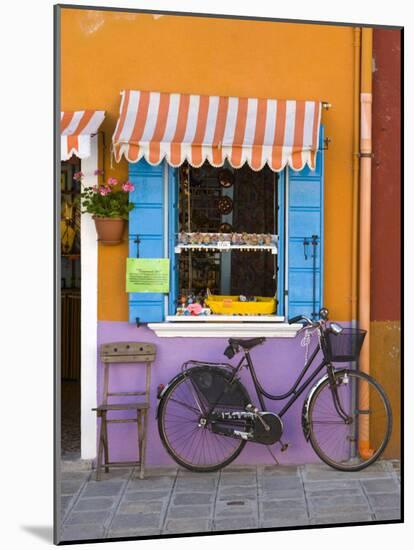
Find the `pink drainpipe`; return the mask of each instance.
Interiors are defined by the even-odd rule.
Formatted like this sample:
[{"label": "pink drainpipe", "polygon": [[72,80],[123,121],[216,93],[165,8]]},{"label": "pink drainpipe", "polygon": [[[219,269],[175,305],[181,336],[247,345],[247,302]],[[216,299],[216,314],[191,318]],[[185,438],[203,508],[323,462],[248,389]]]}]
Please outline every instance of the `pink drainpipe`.
[{"label": "pink drainpipe", "polygon": [[[359,252],[359,318],[360,328],[368,331],[361,351],[359,367],[361,371],[369,374],[370,370],[370,298],[371,268],[371,176],[372,142],[372,50],[373,32],[372,28],[362,28],[361,57],[361,84],[360,105],[361,109],[360,130],[360,215],[359,219],[360,229]],[[359,452],[362,457],[369,457],[372,453],[370,446],[370,432],[369,417],[365,415],[359,415]],[[359,410],[369,410],[369,397],[368,388],[362,388],[359,398]]]}]

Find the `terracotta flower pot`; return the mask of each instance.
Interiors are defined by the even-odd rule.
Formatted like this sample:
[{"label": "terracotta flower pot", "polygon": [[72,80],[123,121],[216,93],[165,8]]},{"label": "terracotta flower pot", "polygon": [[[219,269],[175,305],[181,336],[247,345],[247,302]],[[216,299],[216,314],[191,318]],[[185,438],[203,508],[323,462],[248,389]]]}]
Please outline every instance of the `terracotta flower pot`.
[{"label": "terracotta flower pot", "polygon": [[109,245],[122,243],[122,239],[126,222],[126,220],[119,218],[97,217],[93,216],[95,224],[98,237],[98,241],[102,244],[109,244]]}]

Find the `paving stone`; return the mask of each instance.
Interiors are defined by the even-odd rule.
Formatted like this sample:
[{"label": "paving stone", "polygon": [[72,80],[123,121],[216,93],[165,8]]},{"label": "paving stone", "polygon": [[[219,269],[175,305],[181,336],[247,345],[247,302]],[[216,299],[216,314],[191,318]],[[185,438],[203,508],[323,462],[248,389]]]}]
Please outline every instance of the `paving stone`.
[{"label": "paving stone", "polygon": [[70,471],[66,472],[61,472],[60,480],[65,481],[75,481],[82,482],[89,478],[91,474],[91,472],[80,471]]},{"label": "paving stone", "polygon": [[215,479],[219,477],[219,473],[218,471],[214,472],[206,472],[202,473],[198,472],[193,472],[189,470],[185,469],[178,469],[177,473],[177,477],[180,478],[207,479],[211,479],[209,478]]},{"label": "paving stone", "polygon": [[271,491],[278,490],[283,490],[298,489],[303,490],[303,485],[301,479],[297,477],[293,477],[283,476],[285,477],[263,478],[260,481],[260,485],[263,490]]},{"label": "paving stone", "polygon": [[294,518],[286,519],[276,519],[261,521],[259,526],[262,528],[273,528],[286,527],[305,526],[310,524],[310,519],[303,517],[298,519]]},{"label": "paving stone", "polygon": [[160,520],[161,522],[160,514],[156,513],[146,513],[140,514],[135,513],[131,514],[117,514],[113,520],[109,530],[122,529],[133,529],[138,528],[142,529],[147,528],[160,528]]},{"label": "paving stone", "polygon": [[384,521],[385,520],[400,520],[401,518],[401,512],[400,508],[395,508],[391,509],[384,509],[375,511],[375,519]]},{"label": "paving stone", "polygon": [[61,513],[62,517],[68,509],[72,501],[73,496],[67,495],[69,496],[62,496],[61,499]]},{"label": "paving stone", "polygon": [[170,493],[170,489],[167,489],[163,491],[129,491],[128,489],[124,495],[123,500],[128,501],[135,501],[146,502],[157,501],[169,498]]},{"label": "paving stone", "polygon": [[236,518],[217,519],[213,521],[213,530],[218,531],[227,531],[249,529],[254,529],[259,527],[259,522],[257,518],[251,517],[246,517],[240,518],[234,517]]},{"label": "paving stone", "polygon": [[72,495],[78,492],[79,490],[82,486],[82,482],[81,482],[77,480],[65,480],[61,482],[60,487],[60,491],[61,495]]},{"label": "paving stone", "polygon": [[192,491],[201,492],[215,491],[217,484],[217,480],[212,478],[208,479],[179,478],[176,481],[174,488],[175,493]]},{"label": "paving stone", "polygon": [[236,500],[251,499],[256,500],[258,495],[257,487],[253,486],[237,487],[230,486],[226,487],[222,487],[220,488],[217,496],[218,500]]},{"label": "paving stone", "polygon": [[236,474],[243,475],[247,475],[249,474],[255,476],[256,474],[256,466],[230,466],[221,470],[221,476],[224,477],[228,475],[232,475]]},{"label": "paving stone", "polygon": [[358,480],[338,480],[334,481],[328,480],[330,481],[312,481],[306,482],[305,480],[304,486],[306,493],[312,493],[317,491],[326,490],[334,490],[338,492],[338,493],[342,493],[342,490],[354,489],[356,491],[361,491],[360,484]]},{"label": "paving stone", "polygon": [[96,524],[103,524],[109,515],[109,511],[87,511],[85,512],[72,512],[66,520],[65,525],[75,525]]},{"label": "paving stone", "polygon": [[344,472],[333,469],[326,465],[318,464],[308,464],[303,467],[303,479],[306,481],[340,480],[354,480],[374,478],[390,478],[390,474],[382,463],[374,463],[373,465],[359,472]]},{"label": "paving stone", "polygon": [[251,516],[252,515],[257,516],[258,512],[258,506],[257,501],[251,500],[245,499],[247,500],[239,500],[217,501],[216,506],[215,514],[218,518],[222,517],[235,516],[247,516],[245,515]]},{"label": "paving stone", "polygon": [[125,528],[121,527],[121,528],[110,529],[106,535],[105,539],[117,538],[126,537],[146,537],[160,535],[162,530],[159,528],[143,528],[135,527]]},{"label": "paving stone", "polygon": [[256,476],[244,476],[233,474],[235,475],[229,475],[220,479],[220,486],[224,487],[227,486],[256,486],[257,481],[256,480]]},{"label": "paving stone", "polygon": [[361,483],[365,490],[368,494],[381,493],[394,493],[399,490],[398,485],[394,479],[373,479],[369,480],[361,480]]},{"label": "paving stone", "polygon": [[349,513],[345,514],[341,513],[337,513],[339,514],[332,515],[312,517],[310,520],[310,525],[340,524],[360,522],[373,521],[372,515],[367,513],[355,514]]},{"label": "paving stone", "polygon": [[293,477],[299,475],[300,467],[293,465],[287,465],[281,466],[273,465],[271,466],[264,466],[263,471],[263,475],[267,477],[268,476],[286,476]]},{"label": "paving stone", "polygon": [[261,501],[266,500],[291,499],[289,498],[304,498],[304,491],[301,489],[289,489],[285,490],[275,489],[265,490],[261,489],[259,492],[259,498]]},{"label": "paving stone", "polygon": [[336,493],[334,496],[318,496],[308,495],[308,503],[310,508],[315,509],[330,507],[332,508],[341,507],[349,507],[357,505],[362,506],[368,506],[368,502],[364,495],[354,494],[356,495],[344,495]]},{"label": "paving stone", "polygon": [[323,490],[312,491],[311,493],[307,493],[309,497],[328,497],[337,496],[339,492],[340,496],[352,496],[356,495],[359,496],[363,496],[362,489],[358,487],[350,489],[342,489],[339,491],[336,489],[331,489],[328,484],[327,489]]},{"label": "paving stone", "polygon": [[201,505],[197,506],[170,506],[168,513],[168,519],[190,518],[194,518],[205,519],[210,518],[212,513],[212,506]]},{"label": "paving stone", "polygon": [[218,495],[228,495],[235,492],[237,493],[241,493],[252,496],[257,496],[257,487],[253,485],[228,485],[222,486],[224,485],[219,485]]},{"label": "paving stone", "polygon": [[98,539],[103,538],[104,534],[104,529],[102,525],[98,524],[98,525],[91,524],[89,525],[73,525],[67,526],[63,529],[61,537],[61,541],[69,541],[94,539]]},{"label": "paving stone", "polygon": [[273,510],[288,509],[292,511],[293,514],[295,510],[301,511],[306,509],[306,503],[304,498],[299,498],[297,499],[286,499],[265,501],[261,501],[260,505],[262,510]]},{"label": "paving stone", "polygon": [[67,459],[61,460],[60,464],[60,468],[61,472],[83,472],[90,473],[92,469],[93,465],[93,460],[88,460],[80,459],[78,453],[73,454],[73,459]]},{"label": "paving stone", "polygon": [[319,517],[330,516],[340,518],[344,516],[355,514],[361,515],[372,514],[372,513],[368,505],[356,505],[352,506],[338,505],[334,507],[328,505],[317,509],[310,507],[309,512],[311,517]]},{"label": "paving stone", "polygon": [[[168,466],[164,467],[160,466],[155,466],[151,467],[145,467],[145,478],[159,477],[164,476],[174,477],[177,475],[178,467],[176,466]],[[139,468],[135,468],[133,472],[139,474]]]},{"label": "paving stone", "polygon": [[369,494],[368,497],[371,504],[374,510],[385,508],[400,508],[400,497],[399,493],[385,493],[381,494]]},{"label": "paving stone", "polygon": [[[101,483],[106,481],[117,480],[121,480],[129,479],[132,473],[133,468],[110,468],[110,471],[106,473],[103,469],[101,472],[101,480],[98,482]],[[95,481],[95,472],[91,478]]]},{"label": "paving stone", "polygon": [[87,485],[85,489],[82,494],[82,497],[115,496],[119,494],[121,490],[125,483],[121,481],[107,481],[109,482],[101,481],[90,481]]},{"label": "paving stone", "polygon": [[165,502],[155,501],[148,502],[140,501],[124,501],[120,506],[116,514],[130,513],[161,513],[165,506]]},{"label": "paving stone", "polygon": [[211,493],[182,493],[176,494],[173,498],[173,505],[199,505],[208,504],[212,503],[214,498],[214,494],[210,492]]},{"label": "paving stone", "polygon": [[75,512],[82,511],[92,511],[105,510],[109,509],[114,506],[116,501],[112,498],[108,497],[98,497],[96,498],[81,498],[77,503],[74,509]]},{"label": "paving stone", "polygon": [[198,520],[196,519],[188,520],[182,519],[184,520],[168,520],[162,532],[167,534],[178,533],[194,533],[201,532],[210,531],[212,527],[212,521],[207,519]]},{"label": "paving stone", "polygon": [[277,523],[275,522],[288,521],[295,521],[299,522],[304,521],[308,521],[308,515],[305,508],[300,509],[278,508],[264,508],[261,512],[261,519],[263,523],[267,521]]},{"label": "paving stone", "polygon": [[171,488],[174,482],[174,477],[162,476],[158,477],[147,478],[142,480],[138,479],[131,479],[128,485],[128,491],[153,491],[163,489],[167,489]]}]

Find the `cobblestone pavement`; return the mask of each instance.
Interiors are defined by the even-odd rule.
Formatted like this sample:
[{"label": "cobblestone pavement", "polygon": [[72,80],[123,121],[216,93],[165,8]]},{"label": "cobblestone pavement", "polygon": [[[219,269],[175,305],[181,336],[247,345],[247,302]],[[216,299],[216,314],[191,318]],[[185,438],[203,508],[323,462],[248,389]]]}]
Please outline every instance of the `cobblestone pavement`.
[{"label": "cobblestone pavement", "polygon": [[83,470],[72,466],[68,472],[63,465],[61,489],[62,499],[62,540],[73,540],[215,531],[339,523],[400,519],[400,470],[398,461],[381,461],[358,473],[347,473],[336,471],[323,464],[296,466],[266,466],[228,467],[217,473],[197,474],[178,468],[154,468],[147,471],[146,479],[140,480],[135,469],[115,470],[103,475],[101,481],[95,482],[94,472]]}]

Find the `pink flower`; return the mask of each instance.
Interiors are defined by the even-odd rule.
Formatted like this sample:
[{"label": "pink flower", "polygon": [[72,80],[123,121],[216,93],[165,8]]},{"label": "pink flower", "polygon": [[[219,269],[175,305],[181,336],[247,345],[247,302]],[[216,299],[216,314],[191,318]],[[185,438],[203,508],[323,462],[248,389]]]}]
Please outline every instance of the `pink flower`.
[{"label": "pink flower", "polygon": [[135,189],[134,185],[129,181],[128,181],[122,184],[122,190],[125,192],[133,192]]},{"label": "pink flower", "polygon": [[74,172],[73,179],[73,180],[78,181],[80,181],[84,176],[84,174],[80,171],[75,173]]},{"label": "pink flower", "polygon": [[105,196],[111,192],[110,188],[108,187],[101,186],[99,189],[99,193],[101,196]]},{"label": "pink flower", "polygon": [[97,193],[99,189],[99,186],[98,185],[94,185],[90,188],[92,188],[93,192]]},{"label": "pink flower", "polygon": [[104,170],[102,169],[97,169],[94,171],[94,175],[97,176],[101,175],[101,177],[104,173]]},{"label": "pink flower", "polygon": [[111,177],[109,178],[108,178],[107,182],[108,186],[114,186],[118,184],[118,180],[116,178],[112,177]]}]

